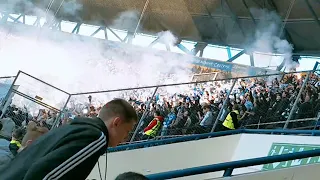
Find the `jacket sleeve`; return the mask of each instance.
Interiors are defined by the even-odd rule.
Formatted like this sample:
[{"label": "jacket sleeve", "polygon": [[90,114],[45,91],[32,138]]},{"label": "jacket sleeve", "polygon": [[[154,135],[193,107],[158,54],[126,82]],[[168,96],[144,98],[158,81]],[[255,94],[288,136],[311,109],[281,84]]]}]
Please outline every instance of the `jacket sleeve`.
[{"label": "jacket sleeve", "polygon": [[151,129],[155,126],[156,126],[157,122],[157,120],[153,119],[151,123],[144,129],[144,133],[145,132]]},{"label": "jacket sleeve", "polygon": [[232,119],[234,126],[235,129],[238,129],[240,125],[239,124],[238,117],[237,119],[237,114],[235,112],[231,112],[230,115],[232,118]]},{"label": "jacket sleeve", "polygon": [[85,179],[89,175],[99,158],[101,154],[106,151],[106,138],[102,131],[100,135],[91,131],[92,134],[86,133],[78,133],[71,135],[69,135],[62,139],[49,154],[46,155],[37,160],[28,170],[23,180],[32,180],[37,179],[50,180],[57,179],[61,180],[74,179]]},{"label": "jacket sleeve", "polygon": [[9,148],[12,154],[15,156],[17,155],[19,148],[16,144],[12,143],[10,143],[9,146]]}]

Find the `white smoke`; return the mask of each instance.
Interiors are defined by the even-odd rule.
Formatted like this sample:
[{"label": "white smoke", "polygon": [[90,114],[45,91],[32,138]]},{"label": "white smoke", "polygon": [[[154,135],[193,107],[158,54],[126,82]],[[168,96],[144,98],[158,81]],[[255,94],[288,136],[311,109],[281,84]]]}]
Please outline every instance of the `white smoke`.
[{"label": "white smoke", "polygon": [[[18,70],[22,70],[51,84],[71,93],[114,89],[155,85],[171,83],[189,82],[191,73],[188,67],[190,61],[184,56],[164,51],[158,51],[148,48],[141,48],[133,46],[127,44],[103,41],[55,31],[43,28],[40,30],[33,27],[28,27],[22,24],[8,24],[2,27],[0,37],[0,64],[0,76],[11,75],[16,74]],[[43,97],[43,101],[53,106],[61,108],[63,104],[62,101],[66,100],[66,95],[43,85],[29,78],[25,78],[17,82],[20,86],[18,90],[33,97],[36,95]],[[127,93],[115,93],[93,94],[93,101],[103,103],[112,98],[126,94]],[[177,39],[171,34],[166,31],[160,39],[162,43],[170,44],[174,43]],[[15,104],[22,107],[25,105],[32,106],[26,99],[15,96]],[[137,92],[143,97],[151,96],[153,89],[148,90],[144,89]],[[73,97],[72,101],[87,101],[87,95]],[[120,20],[114,22],[123,22]],[[123,19],[122,15],[119,19]]]},{"label": "white smoke", "polygon": [[173,46],[175,43],[176,45],[176,43],[178,39],[169,31],[163,31],[159,33],[158,34],[158,42],[160,43],[164,43],[162,44]]},{"label": "white smoke", "polygon": [[70,15],[76,15],[76,13],[83,9],[83,5],[79,3],[75,0],[70,0],[72,1],[64,1],[61,7],[62,7],[62,10],[65,14]]},{"label": "white smoke", "polygon": [[112,26],[113,27],[121,29],[128,30],[130,32],[134,32],[137,26],[139,21],[140,13],[137,11],[126,11],[124,12],[123,12],[113,21]]},{"label": "white smoke", "polygon": [[[265,9],[258,9],[252,8],[250,10],[254,17],[258,19],[257,27],[254,38],[253,42],[251,42],[248,48],[248,52],[260,52],[274,54],[281,54],[285,61],[286,67],[292,67],[297,65],[292,60],[292,56],[293,46],[287,40],[280,37],[283,33],[283,27],[282,21],[278,14],[273,11],[271,12]],[[255,60],[255,66],[264,67],[268,64],[270,65],[272,63],[269,61],[274,61],[272,56],[258,56]],[[281,62],[276,62],[277,65],[281,64]]]}]

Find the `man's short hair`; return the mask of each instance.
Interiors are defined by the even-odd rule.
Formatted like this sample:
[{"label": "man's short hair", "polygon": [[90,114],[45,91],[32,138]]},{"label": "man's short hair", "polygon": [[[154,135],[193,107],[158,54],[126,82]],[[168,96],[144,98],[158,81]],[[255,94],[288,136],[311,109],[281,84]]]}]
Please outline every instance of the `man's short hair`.
[{"label": "man's short hair", "polygon": [[21,141],[23,137],[25,134],[25,129],[20,127],[20,128],[13,129],[15,130],[12,132],[12,138],[13,136],[16,140]]},{"label": "man's short hair", "polygon": [[161,112],[158,110],[156,110],[155,113],[158,117],[159,116],[161,115]]},{"label": "man's short hair", "polygon": [[203,109],[209,109],[210,110],[211,109],[210,105],[206,104],[203,106]]},{"label": "man's short hair", "polygon": [[148,178],[141,174],[133,172],[128,172],[121,174],[117,176],[115,180],[149,180]]},{"label": "man's short hair", "polygon": [[123,117],[125,122],[133,122],[131,121],[137,122],[138,120],[137,114],[135,110],[126,100],[117,98],[111,101],[104,105],[100,111],[99,116],[105,116],[109,118],[116,117],[116,116]]}]

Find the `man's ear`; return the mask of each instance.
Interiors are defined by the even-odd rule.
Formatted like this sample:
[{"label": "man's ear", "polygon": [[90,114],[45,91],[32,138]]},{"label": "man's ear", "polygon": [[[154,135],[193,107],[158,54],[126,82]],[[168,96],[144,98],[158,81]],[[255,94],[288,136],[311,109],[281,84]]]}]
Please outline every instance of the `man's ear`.
[{"label": "man's ear", "polygon": [[119,117],[115,117],[112,121],[111,125],[112,123],[112,127],[116,127],[120,125],[121,121],[121,119]]},{"label": "man's ear", "polygon": [[27,146],[31,145],[32,141],[33,142],[32,140],[28,140],[26,143],[26,147],[29,147]]}]

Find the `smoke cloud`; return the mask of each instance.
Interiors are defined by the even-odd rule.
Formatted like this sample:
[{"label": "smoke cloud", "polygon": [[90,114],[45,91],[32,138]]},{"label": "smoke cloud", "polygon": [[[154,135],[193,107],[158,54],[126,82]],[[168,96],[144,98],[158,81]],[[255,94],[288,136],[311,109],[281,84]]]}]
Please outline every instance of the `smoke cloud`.
[{"label": "smoke cloud", "polygon": [[75,0],[70,0],[72,1],[64,1],[61,7],[62,7],[62,11],[67,15],[76,15],[77,13],[78,12],[83,9],[83,5],[79,3]]},{"label": "smoke cloud", "polygon": [[[153,49],[137,47],[127,44],[100,40],[51,30],[46,28],[38,29],[34,27],[21,24],[9,24],[2,25],[0,31],[0,64],[0,76],[12,75],[16,74],[18,70],[22,70],[51,84],[71,93],[114,89],[155,85],[170,83],[178,83],[190,81],[191,73],[188,67],[192,57],[188,60],[185,56],[164,51],[157,51]],[[43,101],[53,106],[61,108],[67,96],[64,94],[27,77],[22,78],[16,83],[20,85],[19,90],[33,97],[38,96],[43,97]],[[117,92],[115,93],[93,94],[93,101],[103,103],[115,97],[122,97],[129,92]],[[21,97],[15,95],[13,103],[21,107],[25,105],[34,109],[38,107]],[[161,43],[172,44],[177,40],[170,32],[163,32],[160,38]],[[131,17],[135,16],[133,12],[128,12],[126,16],[122,15],[114,22],[119,23],[124,23],[128,26],[136,26],[136,22],[131,24],[131,20],[126,21],[124,17]],[[146,98],[151,95],[154,89],[145,89],[134,92]],[[73,97],[72,102],[87,102],[87,95]],[[130,94],[135,94],[131,90]],[[39,11],[44,12],[41,8]]]},{"label": "smoke cloud", "polygon": [[[293,46],[286,39],[282,39],[281,35],[285,33],[281,33],[283,24],[281,19],[277,13],[273,11],[271,12],[265,9],[258,9],[252,8],[250,10],[254,17],[258,18],[257,28],[253,40],[247,48],[249,52],[261,52],[273,54],[281,54],[285,61],[286,66],[290,68],[296,66],[296,63],[292,61],[292,56]],[[260,56],[255,59],[255,65],[259,67],[265,67],[272,61],[272,57]],[[277,62],[278,66],[281,62]]]},{"label": "smoke cloud", "polygon": [[128,30],[130,32],[134,32],[137,26],[139,21],[140,13],[137,11],[125,11],[120,14],[119,17],[114,20],[112,26],[113,24],[113,27],[120,29]]}]

